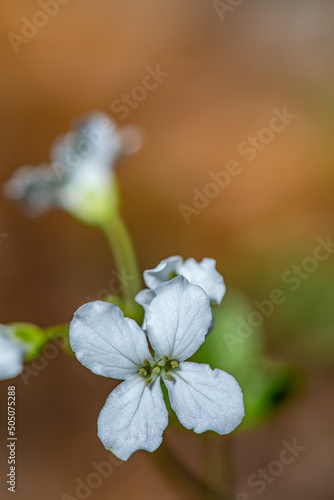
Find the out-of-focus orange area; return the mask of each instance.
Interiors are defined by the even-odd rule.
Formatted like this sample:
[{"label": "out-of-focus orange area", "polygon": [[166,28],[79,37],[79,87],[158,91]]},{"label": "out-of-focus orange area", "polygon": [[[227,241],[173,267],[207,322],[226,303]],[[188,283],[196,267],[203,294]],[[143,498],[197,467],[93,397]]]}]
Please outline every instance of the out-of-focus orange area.
[{"label": "out-of-focus orange area", "polygon": [[[264,500],[291,498],[307,500],[331,500],[334,494],[333,469],[334,416],[333,393],[333,293],[334,263],[330,250],[311,272],[304,273],[293,291],[293,268],[313,256],[319,240],[334,237],[333,223],[334,29],[334,3],[328,0],[258,0],[253,2],[147,1],[128,2],[72,0],[47,16],[45,26],[29,30],[26,19],[44,22],[36,13],[46,1],[20,0],[2,5],[1,40],[1,185],[23,164],[36,165],[47,161],[49,148],[56,136],[67,131],[75,116],[94,110],[110,113],[120,126],[135,124],[143,130],[145,140],[141,152],[123,161],[118,171],[122,192],[122,211],[135,245],[142,270],[156,266],[161,259],[176,254],[194,258],[213,257],[229,288],[237,288],[259,302],[269,298],[273,289],[281,289],[287,298],[264,322],[268,355],[296,367],[305,378],[299,393],[269,421],[252,431],[232,434],[236,499],[245,500],[257,498],[256,475],[279,457],[286,441],[307,448],[276,476],[271,474],[260,497]],[[19,377],[14,382],[17,388],[17,500],[56,500],[66,493],[75,497],[76,479],[84,480],[108,455],[96,435],[96,419],[115,382],[92,374],[71,357],[59,353],[25,381]],[[77,307],[107,288],[114,265],[106,243],[99,231],[81,226],[64,212],[53,212],[37,219],[25,219],[14,204],[0,198],[0,238],[1,323],[29,321],[45,326],[69,321]],[[94,500],[157,497],[161,500],[196,498],[193,490],[188,492],[175,480],[161,473],[146,452],[137,452],[128,462],[116,467],[89,496]],[[167,429],[165,439],[197,474],[206,467],[198,435]],[[0,498],[11,498],[6,489],[7,454],[5,437],[1,437]],[[238,171],[224,186],[214,183],[213,176],[224,176],[231,161],[239,163]],[[6,382],[1,383],[1,436],[6,428]],[[141,91],[148,73],[161,70],[153,89]],[[188,216],[188,224],[181,213],[187,204]],[[131,105],[120,101],[130,93]]]}]

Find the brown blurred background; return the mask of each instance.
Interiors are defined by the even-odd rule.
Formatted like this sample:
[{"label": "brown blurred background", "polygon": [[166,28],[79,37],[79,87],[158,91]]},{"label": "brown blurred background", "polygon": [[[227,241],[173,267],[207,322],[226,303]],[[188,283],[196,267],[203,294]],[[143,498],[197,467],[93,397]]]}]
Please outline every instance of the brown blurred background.
[{"label": "brown blurred background", "polygon": [[[76,115],[99,109],[111,114],[121,126],[135,123],[145,132],[145,143],[140,153],[126,160],[118,170],[123,193],[123,213],[137,249],[141,268],[154,267],[161,259],[175,253],[200,259],[206,256],[215,258],[228,286],[246,291],[251,300],[264,300],[280,283],[282,273],[313,253],[317,238],[333,235],[334,3],[328,0],[258,0],[241,2],[222,13],[222,7],[209,1],[151,1],[70,0],[26,43],[20,43],[15,51],[8,33],[22,35],[23,17],[30,19],[42,8],[36,0],[2,2],[1,43],[1,185],[19,165],[45,163],[53,138],[67,130]],[[333,324],[324,320],[333,308],[333,266],[333,255],[265,324],[269,354],[273,358],[289,362],[306,374],[303,390],[275,418],[254,431],[234,435],[235,496],[244,491],[252,500],[259,495],[247,483],[249,476],[278,457],[284,440],[297,442],[307,448],[261,495],[262,500],[278,500],[283,498],[329,500],[334,497],[333,462],[334,431]],[[0,244],[0,290],[1,324],[24,319],[45,326],[69,321],[75,309],[108,285],[114,265],[103,237],[95,230],[81,226],[64,213],[54,212],[38,219],[25,219],[14,205],[0,197],[0,233],[9,234]],[[57,500],[65,493],[75,497],[75,478],[85,479],[93,470],[91,463],[105,461],[107,454],[96,435],[96,418],[115,382],[95,376],[61,352],[36,376],[31,376],[27,386],[20,377],[15,381],[18,395],[18,461],[17,500]],[[138,452],[126,463],[119,466],[89,498],[125,500],[140,496],[177,500],[188,497],[156,468],[147,453]],[[201,191],[210,179],[209,172],[224,170],[230,159],[239,161],[243,171],[186,225],[178,209],[180,203],[191,205],[195,187]],[[239,144],[268,125],[275,109],[285,108],[297,117],[250,162],[238,150]],[[169,75],[121,121],[121,113],[110,110],[113,102],[142,84],[148,69],[158,66]],[[168,429],[165,434],[170,446],[181,446],[185,460],[200,454],[197,436],[189,433],[186,438]],[[7,471],[6,451],[1,440],[0,498],[7,498],[3,471]],[[1,383],[1,435],[6,426],[4,410],[7,383]],[[311,319],[303,324],[306,313]]]}]

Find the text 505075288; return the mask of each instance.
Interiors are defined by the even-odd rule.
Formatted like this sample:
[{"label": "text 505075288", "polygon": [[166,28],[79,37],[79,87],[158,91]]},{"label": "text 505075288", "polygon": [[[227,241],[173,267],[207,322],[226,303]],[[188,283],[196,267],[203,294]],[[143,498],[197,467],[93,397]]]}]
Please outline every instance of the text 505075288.
[{"label": "text 505075288", "polygon": [[8,438],[7,436],[8,460],[9,470],[7,474],[8,491],[15,492],[16,484],[16,442],[17,438],[15,434],[16,434],[16,400],[15,398],[16,394],[15,390],[15,386],[9,386],[8,389]]}]

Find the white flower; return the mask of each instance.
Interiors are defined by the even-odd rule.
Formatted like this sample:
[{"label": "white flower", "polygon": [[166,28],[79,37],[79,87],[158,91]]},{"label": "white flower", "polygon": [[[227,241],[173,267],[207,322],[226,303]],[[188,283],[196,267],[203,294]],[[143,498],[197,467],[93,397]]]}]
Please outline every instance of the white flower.
[{"label": "white flower", "polygon": [[0,380],[5,380],[16,377],[21,373],[23,368],[24,350],[23,344],[13,338],[11,334],[11,329],[4,325],[0,325]]},{"label": "white flower", "polygon": [[101,113],[93,113],[80,118],[75,122],[72,131],[56,139],[50,151],[51,165],[43,165],[39,167],[24,166],[19,169],[5,186],[5,194],[11,199],[17,200],[33,215],[38,215],[52,208],[62,208],[89,223],[99,222],[109,215],[117,203],[113,178],[113,170],[121,155],[134,152],[139,146],[139,135],[132,126],[118,132],[111,118]]},{"label": "white flower", "polygon": [[[148,288],[140,291],[136,296],[135,301],[144,307],[145,313],[156,293],[155,291],[158,286],[176,276],[180,275],[186,278],[192,284],[201,286],[209,298],[212,304],[220,304],[225,294],[226,290],[225,284],[223,278],[216,269],[216,260],[209,258],[204,258],[199,264],[195,259],[191,258],[184,261],[182,257],[178,256],[173,256],[161,261],[154,269],[144,271],[143,275],[145,283]],[[146,318],[143,326],[146,327]]]},{"label": "white flower", "polygon": [[122,311],[113,304],[97,301],[86,304],[77,310],[70,326],[70,344],[78,360],[96,374],[117,379],[125,379],[108,397],[98,419],[98,435],[104,446],[122,460],[127,460],[135,450],[143,449],[152,452],[160,446],[163,432],[168,423],[168,413],[164,401],[160,381],[164,382],[167,387],[171,405],[181,423],[187,428],[199,433],[212,430],[220,434],[230,433],[240,424],[244,415],[243,395],[237,381],[230,375],[218,369],[212,370],[209,365],[184,361],[196,352],[204,340],[212,318],[209,300],[201,287],[192,285],[182,277],[178,277],[156,288],[156,295],[147,310],[147,322],[148,338],[154,354],[150,351],[145,333],[132,319],[124,318]]}]

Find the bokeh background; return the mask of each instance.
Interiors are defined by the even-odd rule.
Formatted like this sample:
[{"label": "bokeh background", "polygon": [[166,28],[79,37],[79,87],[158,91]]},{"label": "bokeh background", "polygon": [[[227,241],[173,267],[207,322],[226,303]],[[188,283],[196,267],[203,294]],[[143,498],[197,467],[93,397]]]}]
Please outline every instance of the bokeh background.
[{"label": "bokeh background", "polygon": [[[98,109],[111,114],[120,125],[137,124],[146,134],[142,151],[123,162],[118,171],[123,193],[122,212],[135,244],[141,268],[150,268],[169,255],[215,258],[229,288],[241,290],[251,301],[267,299],[274,288],[282,288],[282,274],[312,255],[318,239],[333,236],[334,16],[334,4],[329,0],[255,0],[230,3],[193,0],[158,2],[151,0],[119,2],[103,0],[70,0],[15,53],[8,33],[22,35],[23,17],[30,19],[42,8],[36,0],[2,1],[1,50],[2,69],[0,97],[1,123],[1,185],[19,165],[47,162],[49,147],[56,136],[66,131],[77,115]],[[293,397],[260,426],[234,434],[231,441],[235,482],[233,499],[244,500],[259,497],[247,482],[249,477],[278,457],[285,440],[307,448],[268,486],[260,498],[267,500],[286,498],[328,500],[334,498],[333,459],[334,429],[333,376],[334,260],[332,254],[291,293],[285,288],[287,299],[263,324],[266,356],[291,366],[300,381]],[[80,225],[64,213],[58,211],[38,219],[25,219],[15,205],[0,197],[0,233],[9,235],[0,243],[0,323],[22,320],[45,326],[69,321],[76,307],[106,288],[115,265],[101,233]],[[107,454],[96,435],[96,418],[114,382],[93,375],[72,358],[60,352],[26,385],[20,376],[15,382],[18,396],[18,463],[17,500],[56,500],[66,493],[75,497],[76,478],[84,479],[94,470],[91,463],[105,461]],[[160,500],[196,498],[190,486],[188,494],[176,480],[164,475],[146,452],[138,452],[126,463],[118,466],[89,497],[95,500],[158,496]],[[192,204],[195,188],[203,191],[212,171],[224,170],[229,160],[239,161],[243,171],[186,225],[179,211],[179,203]],[[268,126],[274,109],[284,110],[297,116],[250,162],[238,150],[239,144]],[[141,84],[149,66],[170,73],[122,121],[121,114],[111,109],[114,101]],[[168,444],[198,475],[205,466],[199,437],[170,428],[165,434]],[[7,498],[4,475],[7,470],[5,442],[1,437],[0,498]],[[7,383],[1,383],[1,436],[6,428],[5,411]]]}]

